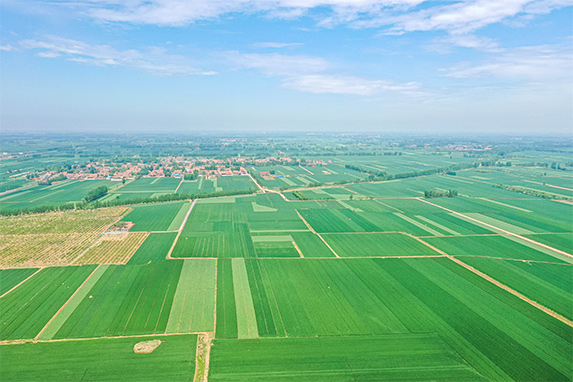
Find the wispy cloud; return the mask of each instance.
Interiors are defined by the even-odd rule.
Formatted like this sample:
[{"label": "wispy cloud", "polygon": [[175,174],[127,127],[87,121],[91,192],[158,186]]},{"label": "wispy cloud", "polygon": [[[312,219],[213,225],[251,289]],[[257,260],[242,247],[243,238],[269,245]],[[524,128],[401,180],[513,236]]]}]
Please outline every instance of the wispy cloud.
[{"label": "wispy cloud", "polygon": [[270,48],[285,48],[299,46],[304,45],[301,43],[290,43],[270,42],[258,42],[253,44],[254,49],[255,48],[263,48],[261,49]]},{"label": "wispy cloud", "polygon": [[524,47],[505,51],[503,54],[496,55],[492,60],[475,65],[464,63],[459,64],[445,70],[446,76],[454,78],[483,78],[490,77],[504,79],[518,79],[534,81],[568,79],[569,81],[573,80],[573,54],[569,47],[543,45],[539,46]]},{"label": "wispy cloud", "polygon": [[326,73],[333,70],[333,65],[321,58],[302,56],[292,56],[280,54],[244,54],[234,51],[225,53],[221,56],[236,68],[249,69],[255,69],[270,77],[281,77],[282,87],[308,93],[323,94],[327,93],[334,94],[342,94],[370,96],[386,92],[393,92],[408,96],[414,96],[418,97],[423,95],[420,84],[412,82],[402,84],[387,80],[371,79],[353,76]]},{"label": "wispy cloud", "polygon": [[[489,25],[505,21],[517,17],[526,18],[550,12],[555,9],[573,5],[573,0],[460,0],[447,3],[428,0],[192,0],[67,0],[53,1],[46,4],[71,7],[96,19],[106,22],[118,22],[172,26],[186,25],[202,20],[216,19],[222,16],[240,13],[257,14],[267,17],[286,19],[294,19],[309,15],[317,20],[317,25],[323,27],[332,27],[338,25],[348,25],[354,28],[387,27],[387,33],[398,34],[415,31],[444,30],[451,34],[467,34]],[[423,10],[418,6],[423,4]]]},{"label": "wispy cloud", "polygon": [[80,41],[50,36],[42,40],[22,40],[11,50],[38,50],[37,56],[45,58],[54,58],[61,57],[73,62],[104,67],[115,66],[122,66],[144,70],[155,75],[161,76],[184,75],[205,75],[216,74],[213,72],[200,70],[183,63],[184,59],[179,56],[167,54],[162,48],[150,47],[144,52],[133,49],[125,50],[118,50],[108,45],[93,45]]},{"label": "wispy cloud", "polygon": [[303,92],[314,93],[348,94],[355,95],[370,96],[386,92],[396,92],[407,95],[414,96],[419,96],[423,94],[420,90],[420,84],[413,82],[402,84],[394,84],[390,81],[378,80],[372,80],[353,76],[316,74],[314,75],[305,75],[289,77],[283,80],[283,87],[298,90]]},{"label": "wispy cloud", "polygon": [[455,47],[469,48],[496,53],[503,51],[496,40],[490,38],[478,36],[471,34],[466,34],[462,35],[449,35],[445,37],[436,38],[426,47],[430,50],[440,53],[449,53]]}]

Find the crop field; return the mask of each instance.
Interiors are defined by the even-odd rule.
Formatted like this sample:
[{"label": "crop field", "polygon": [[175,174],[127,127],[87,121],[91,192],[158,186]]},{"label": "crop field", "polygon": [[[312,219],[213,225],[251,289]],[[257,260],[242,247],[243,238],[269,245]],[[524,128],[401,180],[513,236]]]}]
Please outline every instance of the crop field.
[{"label": "crop field", "polygon": [[267,339],[261,340],[215,340],[211,358],[211,371],[208,379],[213,382],[234,381],[268,381],[270,374],[274,381],[361,381],[415,380],[464,381],[485,381],[486,379],[465,363],[461,357],[438,337],[431,334],[401,334],[382,336],[353,336]]},{"label": "crop field", "polygon": [[[326,234],[322,236],[340,257],[395,256],[412,256],[439,255],[437,252],[410,236],[398,233],[363,233],[359,234]],[[355,244],[360,242],[360,247]]]},{"label": "crop field", "polygon": [[122,233],[124,234],[103,235],[84,252],[80,257],[73,261],[73,264],[79,265],[88,264],[125,264],[132,256],[146,239],[148,235],[147,233]]},{"label": "crop field", "polygon": [[181,181],[181,179],[177,178],[166,177],[164,178],[140,178],[126,184],[115,192],[123,194],[126,193],[148,192],[155,193],[174,193]]},{"label": "crop field", "polygon": [[30,267],[46,265],[61,265],[68,264],[122,216],[126,210],[125,206],[114,208],[82,211],[53,212],[35,215],[23,215],[8,217],[0,217],[0,224],[4,233],[0,236],[0,249],[2,253],[0,260],[0,267]]},{"label": "crop field", "polygon": [[25,339],[34,338],[90,274],[96,266],[83,266],[81,267],[61,267],[47,268],[42,270],[17,288],[0,298],[0,340]]},{"label": "crop field", "polygon": [[190,202],[176,202],[172,203],[149,204],[139,205],[134,205],[131,212],[123,217],[122,221],[134,223],[134,226],[129,230],[133,232],[156,231],[173,231],[178,230],[190,206]]},{"label": "crop field", "polygon": [[67,180],[48,186],[37,186],[29,188],[0,197],[0,210],[19,209],[32,208],[44,205],[57,205],[69,202],[80,202],[88,192],[100,186],[106,186],[110,189],[118,186],[121,184],[107,180]]},{"label": "crop field", "polygon": [[562,264],[553,264],[478,258],[468,258],[463,261],[499,281],[571,320],[573,319],[573,291],[571,287],[573,280],[573,270],[570,265]]},{"label": "crop field", "polygon": [[[0,165],[0,189],[29,183],[15,192],[0,196],[0,209],[80,200],[97,185],[107,185],[111,190],[98,201],[122,201],[175,193],[198,195],[197,199],[133,204],[101,209],[101,203],[81,204],[73,210],[0,217],[0,380],[4,380],[263,381],[359,381],[412,380],[573,381],[573,203],[551,198],[573,195],[571,151],[564,146],[552,151],[518,151],[494,144],[488,146],[456,145],[453,138],[441,138],[426,146],[419,138],[395,142],[388,137],[383,149],[373,149],[370,141],[381,137],[323,138],[329,145],[322,148],[311,134],[292,147],[286,138],[227,139],[212,145],[203,135],[184,152],[158,158],[173,147],[158,145],[147,151],[131,144],[117,148],[120,165],[135,158],[156,167],[164,163],[200,169],[203,164],[246,168],[260,184],[256,185],[249,176],[214,176],[208,168],[194,181],[171,177],[143,178],[123,182],[71,180],[40,187],[26,181],[24,172],[59,164],[40,156],[35,163],[10,159]],[[237,156],[196,157],[193,153],[233,146]],[[86,169],[73,164],[98,162],[68,150],[65,159],[78,173]],[[135,353],[134,344],[157,339],[162,342],[152,353]],[[133,222],[129,232],[118,232],[124,222]],[[208,198],[203,194],[219,192],[226,196]]]},{"label": "crop field", "polygon": [[[488,379],[521,379],[533,376],[537,379],[551,378],[557,380],[567,379],[570,372],[569,356],[572,346],[570,339],[572,329],[447,259],[423,259],[401,260],[396,259],[286,260],[246,260],[253,300],[260,337],[278,336],[299,337],[333,335],[359,335],[435,332],[455,349],[469,364]],[[217,338],[237,338],[236,314],[229,314],[231,306],[229,300],[236,302],[232,294],[232,275],[220,273],[218,278],[226,280],[218,287]],[[521,362],[525,357],[531,361],[526,368]]]},{"label": "crop field", "polygon": [[152,261],[164,260],[166,257],[177,235],[176,233],[150,233],[130,259],[127,264],[131,265],[146,264]]},{"label": "crop field", "polygon": [[53,338],[78,338],[143,334],[165,333],[165,331],[182,266],[182,261],[153,262],[147,266],[133,265],[113,265],[109,267],[90,291],[90,296],[86,296],[56,334]]},{"label": "crop field", "polygon": [[216,261],[209,259],[186,259],[184,262],[177,288],[174,298],[166,329],[166,333],[182,333],[214,331],[215,288],[216,270]]},{"label": "crop field", "polygon": [[0,270],[0,296],[4,294],[24,280],[39,270],[35,268],[24,268],[22,269],[4,269]]},{"label": "crop field", "polygon": [[[174,336],[140,337],[87,340],[29,344],[0,345],[0,359],[2,359],[2,381],[37,381],[41,380],[62,381],[76,381],[80,380],[99,381],[156,381],[160,380],[179,381],[192,381],[195,370],[196,335],[180,335]],[[140,354],[134,352],[135,343],[156,339],[162,342],[152,353]],[[32,362],[22,362],[22,360],[35,360]]]},{"label": "crop field", "polygon": [[424,240],[452,256],[473,256],[499,258],[530,260],[562,263],[564,262],[558,254],[550,255],[541,248],[537,249],[527,246],[509,237],[503,236],[464,236],[462,237],[453,237],[425,238]]}]

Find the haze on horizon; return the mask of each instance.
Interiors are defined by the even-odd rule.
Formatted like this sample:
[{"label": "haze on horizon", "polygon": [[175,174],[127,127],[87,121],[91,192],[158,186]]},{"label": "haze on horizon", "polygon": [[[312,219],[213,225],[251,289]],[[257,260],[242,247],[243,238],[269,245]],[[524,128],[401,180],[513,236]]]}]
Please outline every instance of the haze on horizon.
[{"label": "haze on horizon", "polygon": [[93,0],[29,1],[4,0],[0,2],[0,129],[5,132],[55,132],[78,131],[101,132],[283,131],[341,132],[346,131],[448,133],[572,134],[573,130],[573,45],[572,32],[573,0],[471,0],[463,1],[387,0],[197,0],[103,1]]}]

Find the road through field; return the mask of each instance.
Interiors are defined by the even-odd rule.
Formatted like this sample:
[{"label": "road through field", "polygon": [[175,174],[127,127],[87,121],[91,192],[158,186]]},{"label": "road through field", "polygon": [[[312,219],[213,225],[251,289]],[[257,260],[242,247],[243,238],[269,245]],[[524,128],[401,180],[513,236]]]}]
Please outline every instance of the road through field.
[{"label": "road through field", "polygon": [[495,230],[514,237],[519,238],[519,239],[549,250],[564,256],[568,258],[573,259],[573,255],[564,251],[555,248],[550,246],[533,240],[518,234],[510,232],[504,229],[497,227],[493,225],[471,217],[466,215],[447,208],[428,201],[421,198],[416,198],[423,202],[445,210],[456,215],[472,221],[476,222],[481,225],[484,225]]},{"label": "road through field", "polygon": [[171,255],[175,247],[183,229],[198,199],[194,199],[192,203],[178,230],[177,231],[178,233],[167,255],[167,259],[172,259]]}]

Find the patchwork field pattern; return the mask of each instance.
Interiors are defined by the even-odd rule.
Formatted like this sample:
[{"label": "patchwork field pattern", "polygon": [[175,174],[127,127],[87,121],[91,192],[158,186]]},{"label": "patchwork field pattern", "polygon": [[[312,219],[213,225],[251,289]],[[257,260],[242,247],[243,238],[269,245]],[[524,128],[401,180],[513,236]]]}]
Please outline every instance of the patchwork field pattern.
[{"label": "patchwork field pattern", "polygon": [[[427,332],[436,333],[455,349],[469,364],[488,379],[543,379],[566,380],[570,374],[569,353],[573,350],[570,338],[573,332],[571,328],[447,259],[400,259],[295,260],[246,260],[259,334],[263,337],[276,336],[300,337],[334,335],[362,335]],[[236,315],[231,313],[229,300],[233,300],[229,277],[221,277],[226,281],[218,287],[217,338],[237,338]],[[526,367],[520,361],[524,359],[530,359]]]},{"label": "patchwork field pattern", "polygon": [[421,256],[428,255],[435,256],[440,254],[409,235],[398,233],[370,233],[353,234],[326,234],[322,235],[340,257],[397,256]]}]

